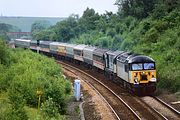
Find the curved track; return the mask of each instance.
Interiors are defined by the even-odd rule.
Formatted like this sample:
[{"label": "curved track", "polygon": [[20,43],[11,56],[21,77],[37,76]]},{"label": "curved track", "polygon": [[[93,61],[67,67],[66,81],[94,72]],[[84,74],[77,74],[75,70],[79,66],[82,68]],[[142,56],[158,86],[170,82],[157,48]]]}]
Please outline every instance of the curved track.
[{"label": "curved track", "polygon": [[[101,82],[92,76],[86,73],[81,70],[74,67],[61,62],[60,64],[62,64],[65,69],[67,69],[75,74],[77,74],[79,76],[94,89],[96,90],[94,91],[98,92],[106,102],[109,107],[112,111],[118,120],[123,119],[136,119],[140,120],[141,119],[131,107],[121,98],[109,88]],[[76,71],[73,71],[74,70]]]},{"label": "curved track", "polygon": [[[72,71],[77,75],[81,77],[81,78],[85,80],[89,83],[95,88],[96,88],[98,92],[102,95],[114,110],[117,115],[122,119],[138,119],[147,120],[158,119],[162,120],[167,118],[160,113],[141,100],[139,97],[129,94],[128,92],[123,90],[119,85],[113,83],[107,80],[103,80],[106,78],[99,77],[103,75],[102,74],[95,72],[91,70],[83,69],[81,68],[82,66],[69,63],[68,61],[67,64],[63,62],[57,62],[63,65],[67,70],[67,68],[71,71]],[[91,71],[92,73],[89,72]],[[80,66],[80,70],[79,68]]]},{"label": "curved track", "polygon": [[147,96],[140,98],[145,102],[152,108],[156,111],[163,116],[164,116],[165,119],[170,120],[179,120],[180,118],[180,112],[172,107],[168,104],[163,101],[159,98],[154,96]]}]

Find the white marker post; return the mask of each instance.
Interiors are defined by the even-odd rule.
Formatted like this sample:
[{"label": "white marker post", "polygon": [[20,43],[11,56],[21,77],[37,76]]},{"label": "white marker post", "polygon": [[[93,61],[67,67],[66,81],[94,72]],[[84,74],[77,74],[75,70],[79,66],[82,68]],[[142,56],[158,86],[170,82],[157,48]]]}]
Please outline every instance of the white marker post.
[{"label": "white marker post", "polygon": [[81,96],[80,93],[80,80],[76,79],[74,82],[74,95],[76,99],[76,101],[79,101]]},{"label": "white marker post", "polygon": [[39,54],[40,47],[38,45],[37,48],[37,53]]}]

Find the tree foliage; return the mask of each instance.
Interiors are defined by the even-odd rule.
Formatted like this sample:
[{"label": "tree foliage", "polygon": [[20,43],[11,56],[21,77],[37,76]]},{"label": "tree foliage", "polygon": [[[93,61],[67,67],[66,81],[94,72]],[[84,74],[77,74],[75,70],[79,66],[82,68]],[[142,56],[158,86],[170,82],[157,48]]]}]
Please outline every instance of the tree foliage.
[{"label": "tree foliage", "polygon": [[19,31],[17,32],[21,31],[15,26],[9,25],[11,24],[0,23],[0,39],[3,39],[7,41],[7,40],[11,40],[10,39],[7,34],[9,32],[14,32],[15,30],[15,32]]},{"label": "tree foliage", "polygon": [[44,30],[50,27],[51,26],[50,22],[45,20],[40,20],[42,21],[35,21],[31,26],[31,31],[33,38],[35,38],[36,40],[38,32],[41,32],[39,31]]},{"label": "tree foliage", "polygon": [[[66,106],[68,98],[71,93],[71,85],[69,81],[64,80],[61,69],[55,62],[54,60],[41,55],[39,55],[28,50],[24,50],[20,49],[12,50],[6,47],[4,48],[0,47],[0,51],[4,50],[3,51],[3,53],[8,53],[6,52],[8,51],[11,53],[7,56],[6,57],[7,54],[4,54],[3,58],[4,62],[0,63],[0,93],[4,91],[9,93],[8,94],[9,106],[5,112],[1,113],[0,114],[7,114],[3,117],[6,117],[9,119],[18,119],[16,120],[24,119],[28,119],[28,117],[26,111],[24,110],[24,106],[25,106],[37,107],[38,99],[37,92],[39,89],[43,93],[41,97],[41,103],[43,103],[50,98],[52,98],[53,103],[53,107],[52,109],[47,106],[45,107],[52,110],[57,110],[58,115],[60,118],[60,114],[64,114],[66,110]],[[10,63],[6,62],[10,60],[11,61]],[[8,57],[8,59],[4,59],[4,58]],[[4,44],[0,44],[0,46],[3,45]]]}]

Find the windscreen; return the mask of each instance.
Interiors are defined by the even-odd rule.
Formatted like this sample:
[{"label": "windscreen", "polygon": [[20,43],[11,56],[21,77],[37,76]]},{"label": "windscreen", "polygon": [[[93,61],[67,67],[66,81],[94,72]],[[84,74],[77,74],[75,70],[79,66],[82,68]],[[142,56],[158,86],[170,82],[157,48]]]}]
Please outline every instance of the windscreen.
[{"label": "windscreen", "polygon": [[130,66],[132,66],[132,70],[151,70],[155,69],[155,64],[153,63],[135,63]]},{"label": "windscreen", "polygon": [[155,69],[155,67],[154,63],[144,63],[144,69],[147,70]]},{"label": "windscreen", "polygon": [[139,64],[132,64],[132,70],[142,70],[143,68],[143,64],[141,63],[137,63]]}]

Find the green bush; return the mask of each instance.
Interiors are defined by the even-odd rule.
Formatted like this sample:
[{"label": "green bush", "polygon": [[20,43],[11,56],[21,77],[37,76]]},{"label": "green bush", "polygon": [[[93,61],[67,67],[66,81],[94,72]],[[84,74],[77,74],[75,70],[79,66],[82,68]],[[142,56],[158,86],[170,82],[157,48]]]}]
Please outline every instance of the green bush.
[{"label": "green bush", "polygon": [[9,109],[10,110],[6,111],[5,115],[6,113],[5,119],[10,120],[28,120],[28,117],[24,108],[25,102],[25,101],[21,92],[22,92],[22,87],[20,83],[19,83],[13,82],[15,83],[12,83],[8,91],[9,101],[10,99],[10,104],[11,104]]},{"label": "green bush", "polygon": [[12,59],[12,63],[8,66],[1,64],[0,65],[0,91],[8,91],[9,93],[10,106],[12,106],[5,112],[9,117],[6,118],[10,120],[10,116],[13,119],[28,119],[26,112],[24,109],[24,105],[25,105],[37,108],[38,101],[37,90],[41,90],[43,94],[42,95],[41,103],[45,102],[49,97],[53,99],[53,103],[58,111],[58,113],[64,114],[66,110],[66,106],[69,96],[71,93],[71,85],[69,81],[64,80],[61,69],[60,68],[55,62],[55,61],[46,57],[32,52],[28,50],[17,49],[15,50],[10,50],[11,54],[10,59]]},{"label": "green bush", "polygon": [[54,103],[52,98],[49,97],[48,100],[47,100],[43,103],[42,103],[41,107],[41,111],[43,115],[45,120],[47,119],[48,120],[51,118],[55,118],[58,119],[60,115],[58,112],[58,110],[55,103]]},{"label": "green bush", "polygon": [[7,66],[10,65],[10,52],[8,48],[7,50],[7,45],[6,45],[4,40],[0,38],[0,64],[7,65]]}]

